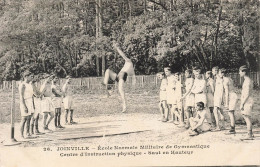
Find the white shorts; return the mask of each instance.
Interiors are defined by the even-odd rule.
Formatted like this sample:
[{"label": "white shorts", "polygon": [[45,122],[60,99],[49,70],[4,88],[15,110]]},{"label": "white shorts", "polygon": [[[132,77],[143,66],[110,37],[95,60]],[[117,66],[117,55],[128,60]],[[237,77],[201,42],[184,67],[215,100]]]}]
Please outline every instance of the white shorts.
[{"label": "white shorts", "polygon": [[72,109],[73,101],[72,96],[65,96],[67,97],[63,98],[64,108],[65,109]]},{"label": "white shorts", "polygon": [[244,109],[245,110],[241,111],[241,114],[249,116],[252,116],[253,107],[254,101],[252,97],[249,97],[244,105]]},{"label": "white shorts", "polygon": [[199,125],[198,130],[204,132],[209,131],[211,127],[209,123],[205,122],[200,126]]},{"label": "white shorts", "polygon": [[21,115],[22,117],[29,116],[33,113],[34,113],[34,109],[33,100],[32,98],[29,98],[24,100],[25,102],[26,108],[27,106],[28,111],[26,114],[25,110],[25,106],[20,103],[20,109]]},{"label": "white shorts", "polygon": [[[204,121],[202,125],[197,128],[198,131],[203,131],[201,132],[209,131],[211,127],[209,123]],[[198,120],[196,120],[192,117],[191,119],[190,117],[190,121],[191,127],[194,127],[196,124],[197,126]]]},{"label": "white shorts", "polygon": [[160,101],[168,100],[167,99],[167,92],[165,91],[160,91]]},{"label": "white shorts", "polygon": [[214,97],[212,93],[207,93],[207,106],[210,107],[214,107]]},{"label": "white shorts", "polygon": [[228,105],[229,109],[230,110],[235,110],[236,109],[237,99],[238,98],[236,93],[235,92],[231,92],[230,94],[229,92],[229,107]]},{"label": "white shorts", "polygon": [[194,94],[190,93],[192,94],[187,95],[185,99],[185,103],[186,107],[194,107],[194,102],[195,104],[194,99],[195,98]]},{"label": "white shorts", "polygon": [[202,94],[195,94],[195,101],[194,105],[196,106],[196,103],[201,102],[203,102],[205,107],[207,106],[207,97],[205,93],[200,93]]},{"label": "white shorts", "polygon": [[177,100],[176,104],[178,109],[182,109],[183,105],[183,102],[179,100],[182,98],[178,97],[176,98]]},{"label": "white shorts", "polygon": [[167,107],[167,101],[165,100],[159,102],[159,107],[164,107],[162,108]]},{"label": "white shorts", "polygon": [[62,100],[62,98],[60,97],[53,97],[52,100],[52,105],[53,109],[52,109],[54,112],[55,108],[61,108]]},{"label": "white shorts", "polygon": [[41,101],[41,111],[44,112],[51,112],[52,110],[52,104],[51,97],[43,97]]},{"label": "white shorts", "polygon": [[167,104],[177,104],[177,98],[175,94],[175,91],[174,90],[171,90],[167,91]]},{"label": "white shorts", "polygon": [[223,97],[219,96],[221,95],[215,94],[214,95],[214,107],[217,107],[222,108],[220,107],[224,104],[222,104],[223,100]]}]

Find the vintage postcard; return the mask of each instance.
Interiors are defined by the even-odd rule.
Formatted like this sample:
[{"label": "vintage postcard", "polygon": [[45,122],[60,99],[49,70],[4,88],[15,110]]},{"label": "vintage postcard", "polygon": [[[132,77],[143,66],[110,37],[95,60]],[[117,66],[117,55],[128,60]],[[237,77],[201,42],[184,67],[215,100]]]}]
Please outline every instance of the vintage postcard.
[{"label": "vintage postcard", "polygon": [[260,96],[259,21],[259,0],[253,0],[183,0],[21,0],[0,0],[0,150],[0,167],[4,167],[109,166],[260,166]]}]

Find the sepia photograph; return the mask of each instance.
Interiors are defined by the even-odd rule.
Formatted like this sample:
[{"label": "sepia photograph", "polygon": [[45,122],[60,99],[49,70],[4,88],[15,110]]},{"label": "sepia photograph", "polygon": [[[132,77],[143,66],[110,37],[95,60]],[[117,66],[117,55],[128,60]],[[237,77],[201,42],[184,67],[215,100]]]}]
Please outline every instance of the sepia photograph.
[{"label": "sepia photograph", "polygon": [[113,166],[260,166],[260,72],[259,31],[260,21],[259,0],[0,0],[0,167],[20,167]]}]

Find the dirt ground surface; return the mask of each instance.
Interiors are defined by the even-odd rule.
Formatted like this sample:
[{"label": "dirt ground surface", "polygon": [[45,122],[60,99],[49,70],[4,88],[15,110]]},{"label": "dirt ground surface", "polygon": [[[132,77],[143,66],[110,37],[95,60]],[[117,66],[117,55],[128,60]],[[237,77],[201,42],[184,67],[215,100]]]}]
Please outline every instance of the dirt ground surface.
[{"label": "dirt ground surface", "polygon": [[[34,146],[56,146],[63,145],[91,144],[96,145],[100,144],[107,145],[115,145],[119,142],[125,145],[129,145],[147,143],[159,143],[164,145],[169,143],[176,144],[180,144],[187,143],[191,144],[201,143],[206,143],[210,141],[210,143],[254,143],[258,145],[260,141],[260,128],[254,128],[255,139],[251,141],[241,141],[240,138],[246,134],[246,127],[241,125],[236,128],[238,134],[232,135],[227,135],[228,130],[224,130],[219,132],[206,132],[197,136],[192,137],[188,135],[188,131],[184,128],[180,128],[172,123],[164,123],[159,120],[159,115],[136,113],[132,114],[126,113],[127,114],[109,115],[77,119],[78,124],[65,126],[67,127],[62,130],[54,130],[53,133],[48,133],[41,135],[34,139],[22,139],[19,134],[19,123],[15,127],[16,131],[15,135],[17,140],[22,142],[21,146],[29,147]],[[10,132],[10,124],[0,124],[1,133],[0,131],[1,141],[8,139]],[[50,129],[54,129],[51,125]]]},{"label": "dirt ground surface", "polygon": [[[136,91],[132,93],[127,93],[128,109],[126,113],[122,113],[121,110],[120,98],[117,92],[112,93],[112,97],[108,98],[101,94],[96,94],[92,92],[88,92],[87,94],[75,95],[74,100],[75,116],[74,121],[78,122],[78,124],[72,125],[64,125],[64,113],[62,113],[62,124],[66,128],[62,130],[55,130],[52,120],[50,127],[54,132],[41,135],[34,139],[21,139],[19,131],[19,119],[15,122],[15,138],[23,143],[18,147],[45,146],[74,145],[87,143],[96,145],[101,143],[104,144],[127,144],[125,145],[148,143],[158,143],[162,144],[173,143],[179,144],[188,143],[198,143],[199,140],[202,143],[250,143],[259,145],[260,133],[259,121],[260,117],[259,108],[260,108],[258,91],[254,94],[256,101],[254,109],[254,129],[255,139],[251,141],[241,141],[240,138],[246,134],[246,127],[240,114],[239,111],[236,111],[237,134],[233,135],[226,135],[229,127],[228,118],[225,124],[227,129],[219,132],[207,132],[190,138],[186,129],[178,127],[172,123],[164,123],[160,121],[161,118],[158,107],[158,97],[156,92],[149,91],[143,92]],[[10,123],[7,121],[3,121],[6,123],[0,123],[0,142],[10,139]],[[16,105],[16,117],[19,118],[19,108]],[[42,116],[39,123],[40,125],[40,129],[42,132]],[[7,113],[6,116],[11,115]],[[18,101],[16,100],[17,105]]]}]

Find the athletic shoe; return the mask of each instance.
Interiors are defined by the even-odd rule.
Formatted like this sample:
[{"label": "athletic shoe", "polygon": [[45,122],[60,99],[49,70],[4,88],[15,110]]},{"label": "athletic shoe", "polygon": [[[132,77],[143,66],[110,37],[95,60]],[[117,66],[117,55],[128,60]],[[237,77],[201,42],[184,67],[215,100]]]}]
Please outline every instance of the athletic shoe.
[{"label": "athletic shoe", "polygon": [[125,113],[127,109],[125,108],[127,107],[123,107],[122,113]]},{"label": "athletic shoe", "polygon": [[242,137],[241,139],[242,141],[245,140],[254,140],[254,136],[255,135],[251,134],[248,133],[247,135]]},{"label": "athletic shoe", "polygon": [[219,128],[211,129],[210,130],[210,131],[215,132],[221,131],[221,128],[217,127]]},{"label": "athletic shoe", "polygon": [[38,137],[36,136],[32,136],[31,134],[27,134],[24,138],[27,139],[33,139]]},{"label": "athletic shoe", "polygon": [[36,133],[35,131],[35,135],[41,135],[46,134],[38,131]]},{"label": "athletic shoe", "polygon": [[161,121],[163,122],[167,122],[168,120],[169,119],[165,118]]},{"label": "athletic shoe", "polygon": [[189,133],[190,136],[195,136],[199,134],[199,133],[193,130],[189,131]]},{"label": "athletic shoe", "polygon": [[64,129],[66,127],[64,127],[60,125],[56,128]]},{"label": "athletic shoe", "polygon": [[182,122],[181,121],[179,125],[176,126],[180,128],[186,127],[184,126],[186,125]]},{"label": "athletic shoe", "polygon": [[235,134],[236,133],[235,129],[236,128],[231,126],[229,132],[231,134]]},{"label": "athletic shoe", "polygon": [[46,128],[45,126],[44,131],[47,132],[51,133],[54,132],[47,127]]},{"label": "athletic shoe", "polygon": [[189,129],[190,125],[186,124],[185,127],[187,129]]},{"label": "athletic shoe", "polygon": [[178,125],[180,124],[178,121],[174,121],[173,124]]}]

